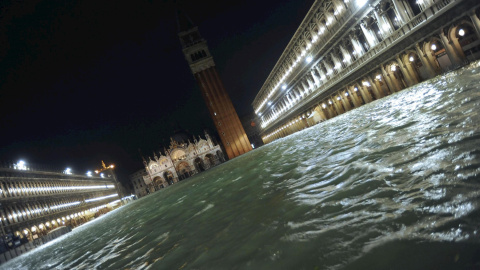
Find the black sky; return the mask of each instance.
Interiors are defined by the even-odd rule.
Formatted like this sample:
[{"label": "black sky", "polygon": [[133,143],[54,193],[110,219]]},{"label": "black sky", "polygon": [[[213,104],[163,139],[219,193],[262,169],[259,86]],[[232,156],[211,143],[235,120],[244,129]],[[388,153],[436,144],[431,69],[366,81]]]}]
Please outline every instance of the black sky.
[{"label": "black sky", "polygon": [[100,166],[100,160],[116,164],[123,182],[128,174],[142,167],[138,149],[146,156],[166,145],[178,125],[192,134],[201,134],[204,128],[215,131],[193,77],[183,56],[178,38],[175,14],[177,6],[188,14],[208,43],[221,77],[239,115],[252,113],[251,103],[313,2],[293,0],[231,1],[67,1],[39,0],[25,1],[0,1],[0,161],[14,161],[22,159],[27,162],[61,168],[70,167],[76,172],[82,173]]}]

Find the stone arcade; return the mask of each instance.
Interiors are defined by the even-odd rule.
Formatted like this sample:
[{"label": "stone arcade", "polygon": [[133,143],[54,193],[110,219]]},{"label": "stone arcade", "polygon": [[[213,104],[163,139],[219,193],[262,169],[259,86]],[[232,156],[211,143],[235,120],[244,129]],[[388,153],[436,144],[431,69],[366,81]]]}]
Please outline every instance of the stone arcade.
[{"label": "stone arcade", "polygon": [[261,125],[262,140],[267,143],[331,118],[377,99],[384,97],[480,58],[480,29],[479,10],[480,2],[469,0],[383,0],[379,1],[353,0],[332,0],[330,1],[316,1],[311,8],[254,100],[252,105]]}]

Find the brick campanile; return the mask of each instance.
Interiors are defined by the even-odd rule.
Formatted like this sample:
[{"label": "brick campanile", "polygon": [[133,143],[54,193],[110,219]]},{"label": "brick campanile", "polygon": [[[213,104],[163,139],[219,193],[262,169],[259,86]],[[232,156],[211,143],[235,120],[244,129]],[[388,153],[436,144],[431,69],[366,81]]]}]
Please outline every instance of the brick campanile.
[{"label": "brick campanile", "polygon": [[212,57],[208,49],[207,43],[201,36],[196,26],[186,17],[177,17],[177,21],[179,29],[178,35],[182,46],[182,50],[193,74],[201,90],[202,95],[210,113],[210,115],[215,125],[229,159],[231,159],[252,150],[251,145],[228,94],[225,89],[217,71]]}]

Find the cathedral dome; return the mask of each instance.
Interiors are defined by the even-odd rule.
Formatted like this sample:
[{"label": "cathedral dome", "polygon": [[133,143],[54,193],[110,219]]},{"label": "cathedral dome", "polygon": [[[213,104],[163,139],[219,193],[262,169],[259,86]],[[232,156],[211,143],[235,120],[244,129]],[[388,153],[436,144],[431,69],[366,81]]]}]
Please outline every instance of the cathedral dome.
[{"label": "cathedral dome", "polygon": [[176,142],[179,144],[183,143],[187,143],[191,136],[189,136],[188,132],[184,130],[177,130],[173,136],[171,138]]}]

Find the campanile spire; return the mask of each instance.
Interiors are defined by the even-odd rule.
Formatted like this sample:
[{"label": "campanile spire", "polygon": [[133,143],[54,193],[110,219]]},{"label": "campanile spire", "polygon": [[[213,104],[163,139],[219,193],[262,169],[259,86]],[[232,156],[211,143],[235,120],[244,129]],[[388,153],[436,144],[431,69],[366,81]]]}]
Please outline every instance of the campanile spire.
[{"label": "campanile spire", "polygon": [[193,74],[201,90],[205,102],[208,108],[224,147],[229,158],[231,159],[252,150],[250,143],[228,94],[225,89],[217,71],[215,65],[213,58],[209,51],[206,40],[203,39],[197,28],[185,14],[177,14],[177,20],[179,31],[178,35],[182,46],[182,50]]}]

